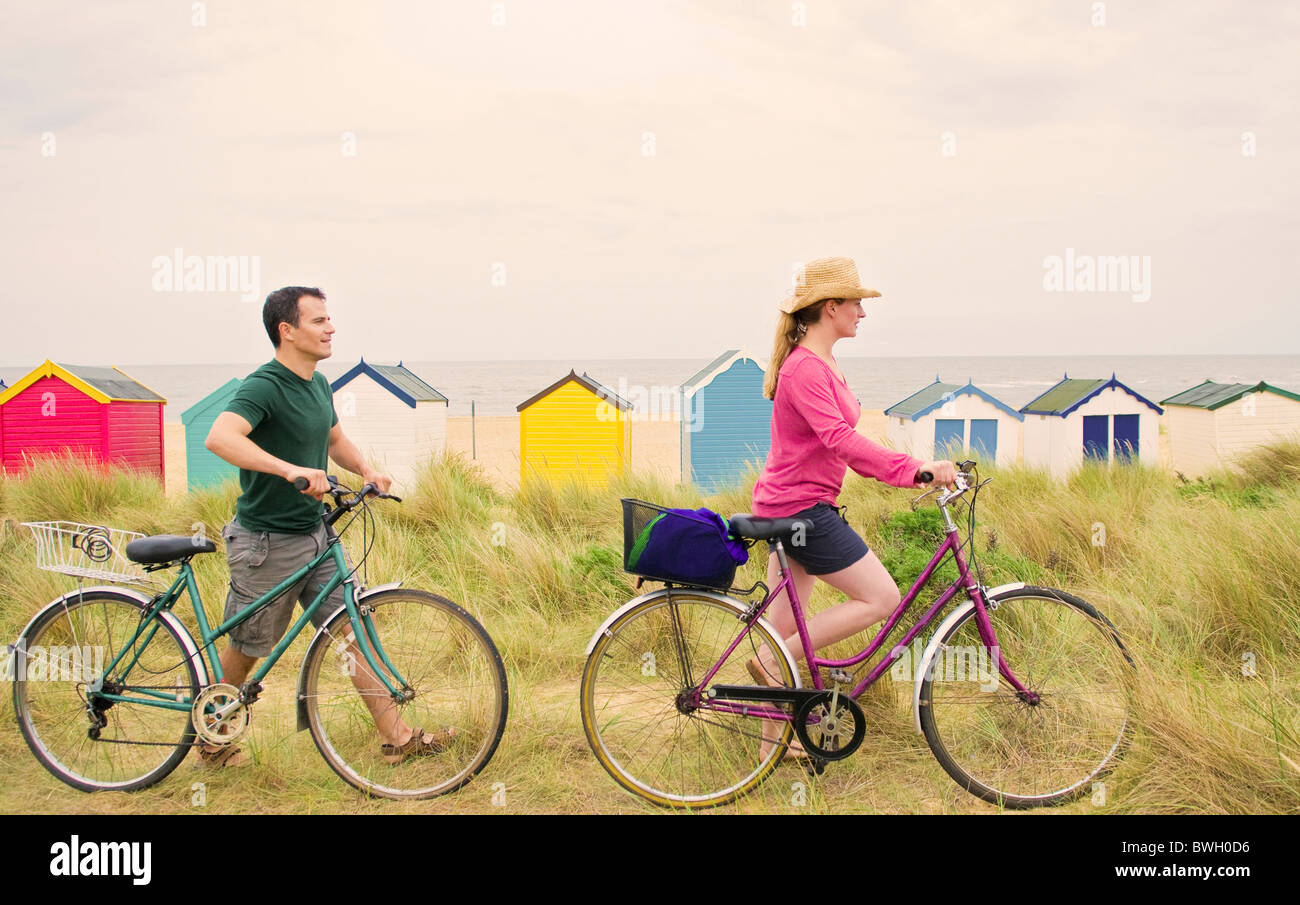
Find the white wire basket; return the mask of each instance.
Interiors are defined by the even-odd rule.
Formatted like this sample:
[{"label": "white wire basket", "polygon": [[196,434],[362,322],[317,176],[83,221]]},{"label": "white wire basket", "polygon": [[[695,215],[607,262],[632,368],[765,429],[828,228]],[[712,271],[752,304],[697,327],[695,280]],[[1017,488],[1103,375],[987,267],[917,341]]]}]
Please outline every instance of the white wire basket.
[{"label": "white wire basket", "polygon": [[21,523],[33,530],[37,543],[37,564],[40,569],[57,572],[78,578],[121,583],[150,584],[150,577],[140,566],[125,557],[125,547],[129,543],[146,535],[125,530],[66,521]]}]

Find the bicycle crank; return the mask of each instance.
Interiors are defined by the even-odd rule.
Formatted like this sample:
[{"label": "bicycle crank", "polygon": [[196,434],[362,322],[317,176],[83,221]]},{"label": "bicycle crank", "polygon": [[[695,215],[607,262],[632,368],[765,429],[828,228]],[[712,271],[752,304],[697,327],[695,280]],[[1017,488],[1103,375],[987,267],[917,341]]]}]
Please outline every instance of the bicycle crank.
[{"label": "bicycle crank", "polygon": [[240,690],[231,684],[219,683],[204,688],[196,697],[192,707],[192,720],[197,736],[205,743],[217,746],[225,746],[233,743],[241,737],[249,725],[250,714],[241,697]]},{"label": "bicycle crank", "polygon": [[822,691],[806,697],[795,711],[794,729],[805,750],[815,758],[830,761],[846,758],[856,751],[865,737],[865,720],[863,712],[855,700],[838,690]]}]

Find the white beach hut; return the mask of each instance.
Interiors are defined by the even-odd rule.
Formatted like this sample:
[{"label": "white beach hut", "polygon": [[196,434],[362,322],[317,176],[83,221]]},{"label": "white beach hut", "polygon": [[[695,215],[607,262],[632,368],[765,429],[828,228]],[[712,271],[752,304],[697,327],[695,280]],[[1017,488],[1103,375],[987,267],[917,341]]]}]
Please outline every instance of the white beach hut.
[{"label": "white beach hut", "polygon": [[446,450],[448,399],[403,365],[377,365],[362,361],[332,382],[335,409],[342,427],[374,467],[381,469],[408,488],[424,460]]},{"label": "white beach hut", "polygon": [[1065,477],[1085,460],[1126,462],[1134,459],[1153,468],[1159,464],[1158,419],[1163,410],[1117,380],[1113,373],[1111,379],[1072,379],[1067,376],[1020,409],[1023,416],[1023,461],[1026,466],[1047,469],[1054,478]]},{"label": "white beach hut", "polygon": [[966,385],[942,383],[937,374],[934,382],[886,409],[883,414],[889,419],[888,437],[895,449],[922,459],[938,458],[949,459],[967,449],[979,464],[1014,465],[1018,460],[1022,414],[976,386],[969,379]]},{"label": "white beach hut", "polygon": [[1233,458],[1271,440],[1287,438],[1300,439],[1300,395],[1265,383],[1216,383],[1208,380],[1163,400],[1161,405],[1166,407],[1170,463],[1173,469],[1189,477],[1199,476],[1212,469],[1229,464]]}]

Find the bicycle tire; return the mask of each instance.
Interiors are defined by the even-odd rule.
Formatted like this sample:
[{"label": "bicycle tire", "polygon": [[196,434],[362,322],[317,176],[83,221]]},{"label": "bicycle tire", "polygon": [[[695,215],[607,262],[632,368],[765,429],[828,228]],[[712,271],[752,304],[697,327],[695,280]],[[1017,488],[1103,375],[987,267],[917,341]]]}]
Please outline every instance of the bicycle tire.
[{"label": "bicycle tire", "polygon": [[393,799],[422,799],[446,794],[461,788],[488,764],[502,738],[508,714],[508,688],[504,665],[490,636],[468,612],[448,599],[421,590],[398,588],[364,596],[359,603],[369,606],[381,647],[414,691],[414,698],[399,705],[384,690],[380,698],[411,728],[433,733],[452,728],[456,733],[447,749],[433,756],[412,757],[395,766],[384,759],[374,717],[354,685],[349,669],[371,673],[366,661],[348,647],[355,638],[346,610],[340,610],[313,639],[302,666],[301,694],[312,738],[325,761],[346,782],[368,795]]},{"label": "bicycle tire", "polygon": [[[707,709],[684,713],[677,708],[677,696],[688,688],[682,663],[688,663],[690,676],[697,682],[717,662],[740,630],[747,608],[737,601],[684,590],[657,595],[621,614],[599,635],[585,665],[581,682],[581,715],[586,737],[601,766],[625,789],[656,805],[677,808],[708,808],[730,803],[759,786],[778,766],[794,733],[791,722],[780,722],[780,734],[764,759],[760,756],[761,730],[771,722]],[[750,630],[751,641],[739,644],[709,684],[753,685],[744,663],[764,644],[778,654],[779,679],[788,687],[796,684],[797,671],[788,653],[761,621]]]},{"label": "bicycle tire", "polygon": [[[145,705],[110,703],[100,711],[105,723],[93,739],[87,684],[109,664],[139,625],[146,606],[128,593],[95,589],[65,599],[61,607],[51,607],[36,617],[20,638],[30,667],[14,678],[13,699],[20,730],[34,756],[53,776],[82,791],[135,791],[152,785],[170,774],[188,753],[195,736],[190,712]],[[135,688],[163,689],[192,700],[201,686],[193,643],[187,644],[172,620],[155,619],[158,630],[143,644],[121,658],[131,672],[109,679],[135,679]],[[41,676],[35,676],[36,651],[47,658]],[[58,648],[58,679],[49,675]]]},{"label": "bicycle tire", "polygon": [[[1131,735],[1130,705],[1134,664],[1111,621],[1085,601],[1057,589],[1027,586],[998,593],[989,614],[999,648],[1009,667],[1025,687],[1041,696],[1041,704],[1028,704],[999,674],[996,690],[970,690],[971,683],[947,673],[954,662],[970,662],[969,649],[985,650],[978,633],[974,607],[943,633],[938,651],[957,649],[959,661],[947,656],[944,669],[928,669],[919,694],[921,729],[939,764],[963,788],[980,799],[1011,809],[1057,806],[1079,798],[1115,766]],[[982,686],[991,685],[997,662],[978,678]]]}]

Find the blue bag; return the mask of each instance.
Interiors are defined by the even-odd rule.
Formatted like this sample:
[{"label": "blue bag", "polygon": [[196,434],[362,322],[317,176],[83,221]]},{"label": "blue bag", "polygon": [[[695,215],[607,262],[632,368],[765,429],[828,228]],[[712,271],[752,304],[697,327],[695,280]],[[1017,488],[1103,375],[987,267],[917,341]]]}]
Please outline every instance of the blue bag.
[{"label": "blue bag", "polygon": [[733,582],[737,566],[748,561],[748,551],[743,543],[730,537],[726,518],[708,509],[668,509],[639,501],[624,499],[625,569],[631,573],[662,581],[713,588],[729,588]]}]

